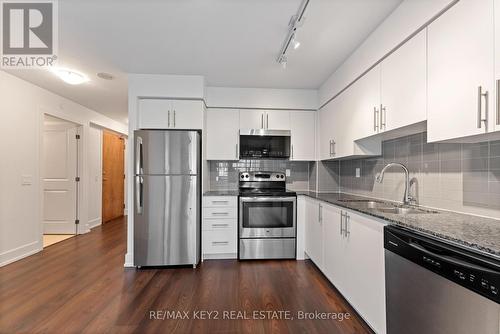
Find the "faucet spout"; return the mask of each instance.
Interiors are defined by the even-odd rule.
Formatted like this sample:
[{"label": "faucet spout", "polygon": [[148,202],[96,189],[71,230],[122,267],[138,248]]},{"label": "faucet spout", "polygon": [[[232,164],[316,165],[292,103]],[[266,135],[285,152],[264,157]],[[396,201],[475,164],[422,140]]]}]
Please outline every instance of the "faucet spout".
[{"label": "faucet spout", "polygon": [[399,163],[389,163],[382,169],[379,175],[377,175],[376,180],[378,183],[382,183],[383,181],[386,170],[392,167],[399,167],[404,170],[403,171],[405,175],[405,189],[403,201],[404,204],[407,205],[411,204],[414,200],[414,199],[409,193],[410,183],[409,176],[409,172],[408,168],[404,165]]}]

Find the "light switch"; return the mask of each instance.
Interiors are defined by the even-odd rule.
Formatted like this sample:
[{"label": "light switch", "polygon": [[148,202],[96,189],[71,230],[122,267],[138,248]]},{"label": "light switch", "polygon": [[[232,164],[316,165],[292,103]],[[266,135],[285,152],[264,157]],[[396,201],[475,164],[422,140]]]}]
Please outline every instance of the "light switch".
[{"label": "light switch", "polygon": [[356,168],[356,175],[355,173],[356,178],[360,178],[360,168]]},{"label": "light switch", "polygon": [[285,172],[286,176],[289,177],[291,176],[291,170],[290,169],[286,169]]},{"label": "light switch", "polygon": [[22,175],[22,185],[32,185],[33,181],[33,179],[32,175]]}]

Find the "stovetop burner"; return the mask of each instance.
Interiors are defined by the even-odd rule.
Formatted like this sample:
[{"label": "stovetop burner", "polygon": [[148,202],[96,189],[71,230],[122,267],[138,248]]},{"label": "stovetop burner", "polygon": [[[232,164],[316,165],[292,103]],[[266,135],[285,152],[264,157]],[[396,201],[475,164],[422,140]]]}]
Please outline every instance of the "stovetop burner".
[{"label": "stovetop burner", "polygon": [[275,197],[280,196],[282,197],[287,196],[296,196],[296,192],[286,190],[286,177],[284,173],[274,172],[242,172],[239,176],[239,185],[240,195],[245,196],[271,196]]}]

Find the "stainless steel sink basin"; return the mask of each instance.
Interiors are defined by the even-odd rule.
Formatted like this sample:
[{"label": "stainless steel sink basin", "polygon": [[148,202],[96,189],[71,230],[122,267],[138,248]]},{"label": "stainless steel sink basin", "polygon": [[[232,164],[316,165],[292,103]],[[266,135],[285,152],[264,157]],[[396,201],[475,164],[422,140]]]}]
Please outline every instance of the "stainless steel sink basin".
[{"label": "stainless steel sink basin", "polygon": [[434,214],[438,211],[434,211],[417,208],[409,207],[385,207],[383,208],[377,208],[377,211],[384,213],[388,213],[401,215],[412,214]]}]

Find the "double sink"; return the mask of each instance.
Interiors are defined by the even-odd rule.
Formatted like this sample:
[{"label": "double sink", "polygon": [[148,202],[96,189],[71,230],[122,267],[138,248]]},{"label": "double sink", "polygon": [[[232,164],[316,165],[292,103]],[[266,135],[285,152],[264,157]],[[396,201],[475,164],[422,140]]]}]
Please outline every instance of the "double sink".
[{"label": "double sink", "polygon": [[369,209],[379,213],[400,215],[417,214],[437,214],[439,211],[435,211],[413,206],[406,205],[402,205],[394,203],[373,200],[349,199],[339,199],[340,202],[348,203],[354,207],[361,209]]}]

